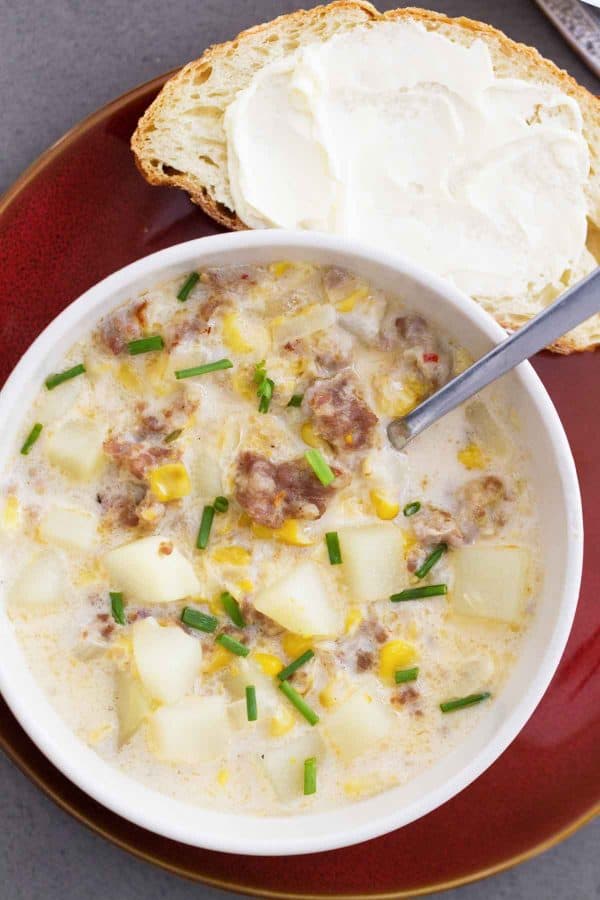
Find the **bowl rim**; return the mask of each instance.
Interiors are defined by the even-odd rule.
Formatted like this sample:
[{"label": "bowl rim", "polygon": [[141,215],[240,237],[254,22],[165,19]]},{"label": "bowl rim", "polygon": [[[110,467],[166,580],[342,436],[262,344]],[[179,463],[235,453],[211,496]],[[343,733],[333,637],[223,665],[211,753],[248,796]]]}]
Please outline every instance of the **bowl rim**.
[{"label": "bowl rim", "polygon": [[[511,743],[537,707],[559,663],[571,629],[578,598],[583,558],[583,528],[581,499],[575,466],[565,432],[550,398],[531,365],[527,361],[515,369],[523,389],[542,417],[547,435],[557,453],[569,526],[566,547],[567,564],[556,624],[542,660],[517,707],[508,712],[496,734],[471,761],[418,802],[389,814],[376,816],[358,826],[350,821],[325,836],[310,834],[309,822],[329,815],[325,813],[305,813],[295,816],[254,816],[203,809],[208,818],[219,820],[273,823],[273,836],[239,835],[234,827],[222,834],[149,812],[141,801],[144,796],[161,798],[163,806],[190,808],[137,782],[104,761],[69,729],[44,695],[47,717],[54,721],[52,733],[43,727],[35,711],[24,702],[23,695],[0,653],[0,689],[9,707],[35,744],[60,771],[98,802],[128,820],[155,833],[194,846],[224,852],[252,855],[281,855],[309,853],[335,849],[380,836],[425,815],[457,794],[483,773]],[[141,258],[106,277],[77,298],[51,321],[25,352],[0,391],[0,423],[18,400],[21,385],[28,380],[38,357],[46,358],[54,345],[94,308],[99,320],[102,301],[129,287],[133,293],[141,279],[160,280],[160,274],[170,267],[235,250],[272,250],[274,255],[287,250],[347,255],[351,269],[367,263],[395,270],[437,295],[444,303],[469,320],[486,340],[497,343],[505,337],[505,331],[473,300],[435,274],[430,273],[401,256],[335,235],[304,231],[264,230],[219,234],[183,242]],[[92,768],[119,774],[113,781],[127,780],[131,795],[129,800],[87,769],[91,754],[98,764]],[[70,757],[58,738],[62,729],[81,745],[80,752]],[[301,835],[278,834],[278,824],[300,821],[304,824]],[[0,637],[7,618],[0,602]],[[33,679],[23,659],[22,665],[33,684]],[[360,801],[352,806],[364,805],[369,801]],[[42,696],[36,682],[36,693]]]}]

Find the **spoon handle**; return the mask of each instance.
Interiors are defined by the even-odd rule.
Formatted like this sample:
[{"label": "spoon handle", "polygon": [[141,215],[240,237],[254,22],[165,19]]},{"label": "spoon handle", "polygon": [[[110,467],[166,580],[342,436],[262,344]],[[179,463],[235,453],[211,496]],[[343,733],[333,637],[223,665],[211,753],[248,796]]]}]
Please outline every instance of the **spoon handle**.
[{"label": "spoon handle", "polygon": [[436,421],[513,368],[562,336],[568,331],[600,310],[600,269],[596,269],[584,279],[568,290],[556,301],[466,369],[419,405],[406,416],[392,421],[388,427],[388,436],[395,449],[401,449],[413,438]]}]

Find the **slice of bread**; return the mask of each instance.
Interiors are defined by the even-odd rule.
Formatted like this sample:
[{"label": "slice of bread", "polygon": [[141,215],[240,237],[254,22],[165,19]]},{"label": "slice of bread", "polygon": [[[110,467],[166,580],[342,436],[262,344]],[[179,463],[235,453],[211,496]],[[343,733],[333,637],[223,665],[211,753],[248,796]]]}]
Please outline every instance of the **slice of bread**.
[{"label": "slice of bread", "polygon": [[[197,60],[188,64],[167,83],[139,122],[131,144],[138,168],[150,183],[175,186],[186,190],[194,202],[219,223],[231,229],[245,229],[245,225],[236,214],[228,180],[226,137],[223,122],[225,111],[240,90],[246,87],[259,69],[304,45],[329,39],[332,35],[371,22],[391,20],[414,20],[456,42],[468,46],[477,38],[486,42],[497,75],[555,85],[578,102],[584,121],[584,135],[589,145],[591,164],[587,190],[590,211],[589,218],[588,250],[600,260],[600,100],[532,48],[515,42],[490,26],[464,18],[452,19],[440,14],[416,8],[405,8],[381,14],[366,0],[337,0],[329,5],[286,15],[243,32],[233,41],[211,47]],[[482,305],[507,329],[514,330],[551,302],[560,291],[550,286],[541,296],[529,298],[526,307],[509,297],[496,301],[482,301]],[[562,353],[593,349],[600,345],[600,318],[598,314],[549,348]],[[571,272],[564,277],[565,287],[582,277],[580,272]]]}]

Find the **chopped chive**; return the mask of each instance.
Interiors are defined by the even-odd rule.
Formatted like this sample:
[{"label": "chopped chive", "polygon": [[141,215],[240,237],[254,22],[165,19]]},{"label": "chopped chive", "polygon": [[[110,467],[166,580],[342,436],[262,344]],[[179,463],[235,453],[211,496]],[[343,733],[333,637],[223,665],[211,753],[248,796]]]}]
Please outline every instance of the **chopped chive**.
[{"label": "chopped chive", "polygon": [[175,375],[178,380],[205,374],[216,371],[228,369],[233,367],[233,363],[228,358],[224,358],[214,362],[194,367],[176,371]]},{"label": "chopped chive", "polygon": [[222,593],[220,598],[223,608],[234,624],[240,628],[245,628],[246,623],[238,603],[234,597],[227,591]]},{"label": "chopped chive", "polygon": [[301,406],[303,399],[304,394],[294,394],[289,401],[287,405],[289,407],[295,407],[297,408]]},{"label": "chopped chive", "polygon": [[250,649],[240,642],[226,634],[222,633],[214,640],[234,655],[245,657],[249,655]]},{"label": "chopped chive", "polygon": [[336,477],[318,449],[310,449],[304,454],[307,461],[320,482],[325,486],[331,484]]},{"label": "chopped chive", "polygon": [[38,439],[44,426],[40,423],[36,423],[32,428],[21,448],[20,453],[23,455],[28,455],[31,449]]},{"label": "chopped chive", "polygon": [[277,678],[281,681],[287,680],[302,666],[315,656],[314,652],[311,648],[303,653],[277,674]]},{"label": "chopped chive", "polygon": [[197,549],[205,549],[208,543],[214,517],[215,511],[213,506],[208,505],[204,507],[196,543]]},{"label": "chopped chive", "polygon": [[190,293],[199,280],[199,273],[194,271],[195,272],[190,273],[182,285],[176,296],[179,301],[184,302],[187,300]]},{"label": "chopped chive", "polygon": [[337,532],[326,532],[325,538],[329,556],[330,565],[337,565],[342,563],[342,557],[338,534]]},{"label": "chopped chive", "polygon": [[170,443],[178,439],[182,433],[183,429],[176,429],[167,435],[164,439],[164,443]]},{"label": "chopped chive", "polygon": [[45,379],[45,384],[48,390],[52,390],[53,389],[62,383],[86,372],[85,366],[83,364],[79,364],[67,370],[60,373],[52,374]]},{"label": "chopped chive", "polygon": [[319,721],[319,717],[315,711],[305,702],[301,696],[292,686],[288,681],[280,681],[279,688],[302,715],[312,726],[316,725]]},{"label": "chopped chive", "polygon": [[247,717],[248,721],[256,721],[258,717],[256,690],[255,686],[251,685],[247,685],[245,689],[246,701]]},{"label": "chopped chive", "polygon": [[404,683],[416,680],[418,676],[419,671],[419,667],[415,667],[402,670],[397,670],[395,673],[395,683],[398,684]]},{"label": "chopped chive", "polygon": [[137,355],[153,351],[162,350],[164,347],[164,343],[163,338],[159,335],[155,335],[143,338],[142,338],[128,342],[127,347],[130,355]]},{"label": "chopped chive", "polygon": [[434,596],[439,596],[447,594],[447,584],[436,584],[406,589],[397,594],[391,595],[390,600],[395,602],[421,599]]},{"label": "chopped chive", "polygon": [[229,502],[227,498],[223,496],[219,496],[214,499],[213,505],[216,511],[220,513],[224,513],[228,510],[229,506]]},{"label": "chopped chive", "polygon": [[257,395],[259,398],[259,402],[258,411],[261,413],[266,413],[268,412],[274,389],[274,384],[273,380],[269,378],[265,378],[260,384],[257,391]]},{"label": "chopped chive", "polygon": [[409,517],[415,514],[419,511],[421,507],[421,503],[418,501],[414,501],[404,505],[403,512],[404,516]]},{"label": "chopped chive", "polygon": [[473,705],[492,697],[490,692],[482,692],[469,695],[463,697],[440,703],[440,708],[443,713],[447,713]]},{"label": "chopped chive", "polygon": [[195,629],[208,633],[213,633],[216,629],[218,625],[218,618],[190,607],[185,607],[181,616],[181,621],[188,626]]},{"label": "chopped chive", "polygon": [[441,543],[434,548],[434,549],[427,557],[419,569],[416,570],[415,574],[417,578],[422,579],[440,559],[444,555],[448,548],[446,543]]},{"label": "chopped chive", "polygon": [[253,378],[254,382],[259,386],[266,377],[266,360],[263,359],[255,365],[255,370]]},{"label": "chopped chive", "polygon": [[304,760],[304,795],[311,795],[316,793],[317,789],[317,761],[315,756]]},{"label": "chopped chive", "polygon": [[109,592],[111,603],[111,610],[113,618],[119,625],[126,625],[126,620],[123,601],[123,596],[121,592]]}]

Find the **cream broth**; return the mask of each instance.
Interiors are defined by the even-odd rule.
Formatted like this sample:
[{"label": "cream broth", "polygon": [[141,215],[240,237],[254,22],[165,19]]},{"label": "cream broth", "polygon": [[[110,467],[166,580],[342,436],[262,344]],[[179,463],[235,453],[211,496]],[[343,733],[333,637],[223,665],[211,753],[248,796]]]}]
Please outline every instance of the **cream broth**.
[{"label": "cream broth", "polygon": [[[73,347],[57,373],[84,367],[42,385],[21,437],[31,443],[3,475],[0,502],[0,563],[9,613],[32,672],[70,728],[106,760],[154,789],[186,802],[263,815],[330,808],[408,781],[454,748],[492,708],[514,661],[541,587],[534,506],[525,459],[509,409],[487,394],[446,417],[401,454],[389,448],[384,427],[469,364],[468,355],[397,298],[383,294],[359,276],[339,269],[279,261],[267,266],[210,270],[156,286],[104,318],[90,336]],[[280,670],[299,660],[291,674]]]}]

